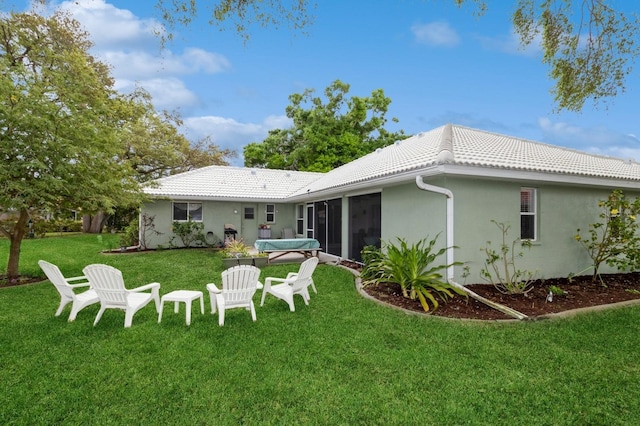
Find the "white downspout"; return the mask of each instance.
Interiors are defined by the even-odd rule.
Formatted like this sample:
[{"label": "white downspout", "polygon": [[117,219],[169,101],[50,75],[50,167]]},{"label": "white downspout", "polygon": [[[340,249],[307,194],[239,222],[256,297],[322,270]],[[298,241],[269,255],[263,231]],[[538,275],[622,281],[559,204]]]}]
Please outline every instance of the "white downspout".
[{"label": "white downspout", "polygon": [[454,281],[454,265],[453,267],[454,259],[454,199],[452,191],[448,189],[424,183],[422,176],[416,176],[416,185],[421,189],[427,191],[441,194],[447,196],[446,205],[446,261],[448,266],[447,271],[447,281]]},{"label": "white downspout", "polygon": [[453,193],[448,189],[424,183],[422,176],[416,176],[416,184],[420,189],[431,192],[442,194],[447,197],[446,206],[446,261],[448,265],[447,274],[447,281],[452,285],[464,291],[475,299],[492,307],[508,315],[521,320],[528,318],[528,316],[508,307],[489,300],[475,293],[458,283],[454,281],[454,268],[453,264],[454,260],[454,217],[453,212],[454,202]]}]

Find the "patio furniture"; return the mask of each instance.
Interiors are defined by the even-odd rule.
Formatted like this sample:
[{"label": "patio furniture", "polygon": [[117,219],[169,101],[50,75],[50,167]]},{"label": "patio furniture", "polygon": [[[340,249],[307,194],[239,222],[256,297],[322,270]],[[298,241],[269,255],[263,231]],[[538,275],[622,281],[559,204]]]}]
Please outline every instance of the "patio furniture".
[{"label": "patio furniture", "polygon": [[260,273],[260,269],[254,266],[248,265],[240,265],[229,268],[221,273],[222,284],[222,288],[218,288],[215,284],[211,283],[207,284],[206,287],[210,294],[211,302],[211,313],[214,314],[217,306],[219,313],[219,325],[224,326],[225,312],[227,309],[240,308],[244,308],[251,311],[252,321],[256,322],[256,314],[254,304],[252,299],[257,289],[262,288],[262,284],[258,281]]},{"label": "patio furniture", "polygon": [[224,242],[236,240],[237,231],[236,227],[232,224],[225,224],[224,227]]},{"label": "patio furniture", "polygon": [[[261,303],[263,307],[266,294],[270,294],[288,303],[291,312],[295,312],[294,295],[298,294],[302,296],[304,302],[307,306],[310,298],[308,291],[308,287],[312,285],[315,291],[312,275],[318,263],[318,257],[312,257],[302,263],[297,273],[289,273],[286,278],[278,278],[270,277],[266,278],[262,294]],[[272,285],[272,282],[278,282],[281,284]]]},{"label": "patio furniture", "polygon": [[162,296],[160,304],[161,306],[158,316],[158,323],[161,322],[164,304],[166,302],[174,302],[174,312],[179,313],[179,303],[181,302],[185,303],[186,309],[186,325],[190,325],[191,321],[192,302],[195,300],[200,299],[200,304],[201,314],[204,314],[204,310],[203,293],[200,291],[180,290],[176,290]]},{"label": "patio furniture", "polygon": [[289,253],[301,253],[306,257],[319,256],[320,245],[318,240],[310,238],[294,238],[290,239],[267,239],[263,240],[259,239],[255,241],[254,245],[259,252],[272,253],[279,253],[273,257],[269,257],[269,261],[274,260]]},{"label": "patio furniture", "polygon": [[293,229],[291,228],[283,228],[282,233],[282,239],[295,239],[295,234]]},{"label": "patio furniture", "polygon": [[101,305],[100,309],[94,321],[94,327],[98,322],[107,308],[125,310],[125,318],[124,327],[127,328],[131,327],[134,314],[152,301],[155,301],[156,306],[156,310],[159,314],[161,308],[160,303],[159,292],[160,284],[156,282],[132,289],[125,288],[124,280],[121,271],[108,265],[100,264],[92,264],[84,268],[83,271],[88,278],[99,297]]},{"label": "patio furniture", "polygon": [[[75,320],[79,311],[92,304],[100,302],[97,293],[92,289],[88,289],[82,292],[76,293],[74,289],[90,287],[90,283],[85,276],[81,276],[65,278],[57,266],[44,260],[40,260],[37,262],[49,280],[54,286],[59,293],[61,298],[60,304],[55,314],[56,317],[60,316],[63,310],[67,304],[72,303],[71,312],[68,321],[71,322]],[[71,283],[82,280],[83,282]]]}]

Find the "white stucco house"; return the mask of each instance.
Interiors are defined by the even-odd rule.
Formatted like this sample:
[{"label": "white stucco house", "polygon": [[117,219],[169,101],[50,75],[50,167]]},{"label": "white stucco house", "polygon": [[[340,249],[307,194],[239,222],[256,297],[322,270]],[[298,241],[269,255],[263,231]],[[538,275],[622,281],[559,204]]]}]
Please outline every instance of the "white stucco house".
[{"label": "white stucco house", "polygon": [[[326,173],[316,173],[234,167],[212,166],[160,179],[145,191],[154,199],[143,206],[142,212],[154,217],[156,229],[164,233],[147,241],[150,247],[166,244],[171,235],[171,222],[190,219],[203,222],[205,231],[222,238],[226,224],[231,224],[249,245],[258,238],[260,224],[270,224],[271,238],[278,238],[284,228],[292,228],[296,235],[318,239],[324,251],[345,258],[358,259],[364,245],[396,241],[396,236],[411,242],[438,236],[441,247],[457,246],[448,251],[449,261],[465,262],[470,272],[467,283],[482,282],[478,274],[484,263],[483,249],[489,240],[496,246],[503,236],[492,220],[511,225],[509,238],[530,239],[532,246],[519,261],[521,269],[534,270],[543,278],[561,277],[584,270],[591,263],[587,253],[574,238],[577,229],[599,221],[598,201],[605,199],[615,188],[632,197],[640,196],[640,164],[634,161],[595,155],[570,149],[449,124],[395,143]],[[451,277],[462,283],[462,267],[451,269]]]}]

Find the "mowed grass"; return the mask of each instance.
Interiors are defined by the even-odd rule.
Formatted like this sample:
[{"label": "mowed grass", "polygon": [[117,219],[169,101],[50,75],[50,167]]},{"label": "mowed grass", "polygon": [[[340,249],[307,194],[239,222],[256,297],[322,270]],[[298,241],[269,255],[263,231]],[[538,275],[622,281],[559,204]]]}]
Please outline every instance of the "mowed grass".
[{"label": "mowed grass", "polygon": [[[268,295],[264,307],[259,307],[260,291],[256,295],[257,323],[243,310],[228,310],[224,327],[217,326],[217,315],[211,315],[205,283],[219,281],[222,263],[210,250],[169,250],[143,254],[105,255],[99,251],[115,244],[117,236],[78,235],[25,241],[22,248],[21,273],[43,276],[36,263],[39,258],[58,264],[66,276],[77,276],[88,263],[106,263],[121,269],[129,288],[155,281],[161,282],[161,295],[180,288],[205,291],[205,316],[194,306],[191,326],[185,326],[184,304],[175,315],[172,304],[166,303],[161,325],[152,304],[135,314],[132,329],[123,329],[124,312],[108,309],[96,327],[92,326],[98,305],[82,310],[74,323],[68,323],[69,306],[59,318],[53,317],[60,298],[50,282],[0,289],[0,425],[76,424],[205,425],[263,424],[382,425],[621,425],[640,424],[640,307],[631,307],[552,321],[509,323],[464,322],[405,314],[379,305],[356,294],[352,273],[333,266],[320,264],[314,276],[319,294],[312,293],[308,308],[298,297],[294,314],[285,303]],[[295,264],[264,267],[261,277],[283,276],[299,267]],[[8,254],[8,240],[0,240],[0,271],[4,273]]]}]

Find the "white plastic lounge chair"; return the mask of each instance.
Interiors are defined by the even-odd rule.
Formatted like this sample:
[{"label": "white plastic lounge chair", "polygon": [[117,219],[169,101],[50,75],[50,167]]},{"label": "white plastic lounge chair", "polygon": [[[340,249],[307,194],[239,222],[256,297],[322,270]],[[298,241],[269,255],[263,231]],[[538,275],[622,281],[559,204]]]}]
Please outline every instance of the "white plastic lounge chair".
[{"label": "white plastic lounge chair", "polygon": [[[57,266],[43,260],[39,260],[38,264],[44,272],[49,280],[55,287],[59,293],[61,298],[60,304],[55,314],[56,317],[60,315],[67,304],[72,303],[71,313],[68,319],[69,322],[74,321],[79,311],[92,304],[100,302],[97,293],[92,289],[77,293],[73,290],[78,288],[89,287],[90,284],[85,276],[65,278]],[[76,281],[83,281],[73,284],[71,284]]]},{"label": "white plastic lounge chair", "polygon": [[[315,291],[315,286],[313,282],[312,275],[318,263],[318,257],[312,257],[302,263],[297,273],[289,273],[285,279],[270,277],[266,278],[261,300],[261,306],[263,306],[266,294],[268,293],[288,303],[290,311],[294,312],[295,308],[293,296],[297,294],[301,295],[305,304],[308,305],[309,299],[308,287],[312,285]],[[282,284],[272,285],[272,282],[278,282]]]},{"label": "white plastic lounge chair", "polygon": [[283,228],[282,233],[282,238],[285,239],[291,239],[295,238],[295,234],[293,229],[291,228]]},{"label": "white plastic lounge chair", "polygon": [[[107,308],[125,310],[125,328],[131,327],[134,314],[153,300],[156,305],[156,312],[159,313],[161,308],[159,294],[160,283],[155,282],[133,289],[126,289],[124,283],[121,271],[111,266],[100,264],[87,265],[83,270],[84,273],[88,278],[99,297],[101,306],[94,322],[94,326],[96,325]],[[152,292],[144,292],[150,290]]]},{"label": "white plastic lounge chair", "polygon": [[210,294],[211,302],[211,312],[213,315],[216,311],[216,305],[219,312],[219,325],[224,326],[225,310],[235,308],[244,308],[251,311],[252,321],[256,322],[256,314],[254,304],[252,299],[257,289],[263,287],[259,281],[260,269],[254,266],[248,265],[238,265],[225,270],[221,273],[222,283],[222,288],[218,288],[215,284],[211,283],[207,284],[206,287]]}]

